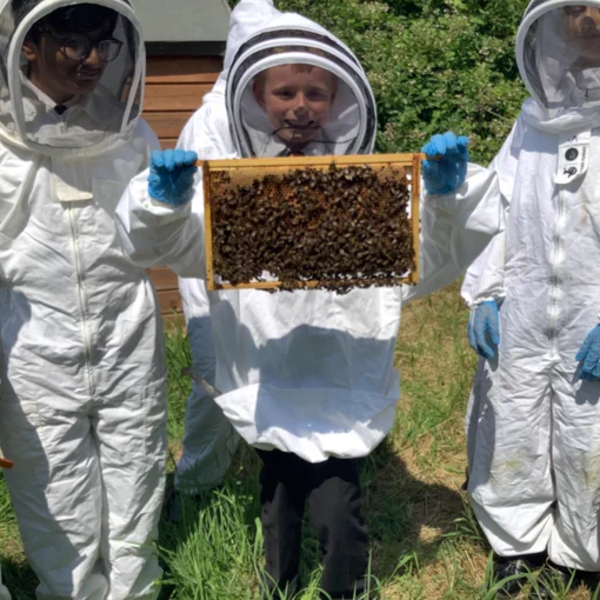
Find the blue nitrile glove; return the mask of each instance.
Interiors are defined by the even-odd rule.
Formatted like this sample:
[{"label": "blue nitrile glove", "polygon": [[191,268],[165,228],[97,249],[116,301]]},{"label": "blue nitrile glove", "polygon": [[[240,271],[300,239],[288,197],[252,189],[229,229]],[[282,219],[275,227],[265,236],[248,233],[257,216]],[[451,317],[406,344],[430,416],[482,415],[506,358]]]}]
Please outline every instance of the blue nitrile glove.
[{"label": "blue nitrile glove", "polygon": [[500,341],[499,324],[499,315],[498,306],[495,300],[483,301],[472,313],[468,325],[468,337],[470,345],[480,356],[489,360],[493,359],[496,355],[496,351]]},{"label": "blue nitrile glove", "polygon": [[593,381],[600,381],[600,325],[598,325],[591,330],[577,354],[576,359],[579,362],[583,361],[583,364],[580,376],[582,380]]},{"label": "blue nitrile glove", "polygon": [[457,137],[453,132],[448,132],[442,135],[437,133],[430,140],[421,150],[428,158],[437,160],[424,160],[422,164],[422,172],[425,186],[428,194],[441,194],[450,193],[459,188],[466,178],[467,166],[469,159],[469,153],[467,149],[470,140],[465,136]]},{"label": "blue nitrile glove", "polygon": [[150,167],[150,174],[148,178],[148,192],[153,199],[176,206],[180,206],[191,200],[193,193],[194,176],[197,171],[196,162],[198,157],[195,152],[178,149],[176,150],[154,151],[151,156]]}]

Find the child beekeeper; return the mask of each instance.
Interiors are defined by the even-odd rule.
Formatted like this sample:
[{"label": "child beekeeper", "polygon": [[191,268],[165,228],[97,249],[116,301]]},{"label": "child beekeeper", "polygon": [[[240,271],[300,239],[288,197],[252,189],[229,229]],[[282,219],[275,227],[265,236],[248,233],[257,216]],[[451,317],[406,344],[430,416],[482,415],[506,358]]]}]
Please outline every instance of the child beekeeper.
[{"label": "child beekeeper", "polygon": [[[216,401],[241,436],[255,448],[264,465],[260,478],[263,528],[266,550],[266,587],[292,591],[298,587],[302,517],[306,501],[325,556],[321,587],[331,598],[350,598],[364,591],[368,549],[367,532],[361,514],[358,459],[367,455],[381,442],[392,426],[400,388],[393,361],[402,297],[416,297],[453,281],[472,261],[501,226],[502,212],[496,204],[490,213],[484,189],[493,196],[495,175],[474,165],[470,186],[448,203],[445,197],[427,196],[423,202],[423,282],[419,287],[357,290],[343,296],[323,290],[271,294],[256,290],[222,291],[211,295],[210,313],[216,350],[216,384],[222,394]],[[133,179],[117,210],[118,227],[127,255],[141,267],[168,265],[183,277],[205,277],[202,190],[199,175],[194,182],[196,151],[202,158],[261,157],[371,153],[376,135],[376,105],[365,73],[351,50],[322,27],[298,15],[278,13],[270,0],[242,0],[233,11],[223,77],[189,125],[198,134],[188,152],[181,150],[153,154],[151,170]],[[466,167],[466,149],[455,141],[447,149],[444,174],[435,173],[436,180],[455,179],[460,184],[460,170]]]},{"label": "child beekeeper", "polygon": [[[600,490],[600,327],[598,321],[600,290],[596,277],[600,254],[600,173],[595,165],[600,157],[600,2],[536,1],[528,7],[517,36],[517,57],[521,75],[531,95],[524,104],[518,120],[492,166],[501,180],[497,202],[510,208],[505,235],[499,235],[468,272],[462,292],[473,311],[469,333],[471,344],[483,357],[474,385],[467,427],[470,465],[469,493],[474,511],[495,553],[495,576],[500,579],[527,571],[550,559],[534,597],[551,598],[554,576],[568,581],[574,569],[577,580],[600,572],[599,518]],[[506,595],[518,594],[522,581],[513,578],[501,591]]]},{"label": "child beekeeper", "polygon": [[140,118],[140,108],[133,102],[144,80],[145,56],[140,24],[129,2],[122,0],[80,3],[72,0],[14,0],[0,3],[0,17],[6,37],[0,51],[0,409],[0,437],[3,453],[16,461],[13,469],[4,473],[16,513],[27,559],[39,579],[37,599],[67,600],[153,598],[161,570],[153,547],[163,494],[166,451],[166,406],[164,340],[153,287],[144,270],[125,260],[117,238],[113,213],[128,180],[147,167],[151,150],[159,147],[155,135]]}]

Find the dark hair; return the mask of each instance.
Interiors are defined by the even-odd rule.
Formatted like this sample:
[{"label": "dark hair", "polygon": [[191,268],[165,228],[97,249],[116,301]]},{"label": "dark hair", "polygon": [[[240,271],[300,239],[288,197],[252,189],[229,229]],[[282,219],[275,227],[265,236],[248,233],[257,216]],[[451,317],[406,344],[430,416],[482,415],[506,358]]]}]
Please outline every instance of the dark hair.
[{"label": "dark hair", "polygon": [[[45,28],[49,28],[61,35],[67,35],[73,33],[89,33],[97,30],[104,25],[109,26],[112,33],[116,25],[118,17],[118,13],[112,9],[103,6],[87,3],[59,8],[36,22],[30,31],[30,35],[34,40],[38,39]],[[40,0],[12,0],[11,5],[15,27],[19,24],[28,13],[38,4]]]}]

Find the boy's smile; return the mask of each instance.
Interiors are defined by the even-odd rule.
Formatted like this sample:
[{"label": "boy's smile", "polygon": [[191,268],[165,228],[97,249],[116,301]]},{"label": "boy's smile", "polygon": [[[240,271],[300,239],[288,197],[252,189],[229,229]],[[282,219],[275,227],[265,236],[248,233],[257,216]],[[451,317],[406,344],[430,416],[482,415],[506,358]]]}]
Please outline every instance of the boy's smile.
[{"label": "boy's smile", "polygon": [[257,78],[254,84],[254,96],[259,105],[264,109],[277,136],[292,150],[300,150],[319,136],[320,129],[328,122],[332,105],[335,99],[338,79],[330,72],[318,67],[288,64],[268,69]]}]

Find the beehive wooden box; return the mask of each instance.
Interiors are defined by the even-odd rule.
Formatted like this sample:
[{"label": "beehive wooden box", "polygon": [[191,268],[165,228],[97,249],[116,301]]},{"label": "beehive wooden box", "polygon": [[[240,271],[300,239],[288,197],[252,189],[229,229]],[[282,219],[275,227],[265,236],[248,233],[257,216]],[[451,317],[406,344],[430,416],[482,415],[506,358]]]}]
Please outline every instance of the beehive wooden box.
[{"label": "beehive wooden box", "polygon": [[[251,185],[268,177],[281,177],[287,174],[309,168],[321,171],[331,170],[333,163],[338,170],[347,167],[368,167],[377,174],[377,178],[390,177],[406,177],[409,181],[410,198],[408,205],[410,228],[414,253],[414,267],[400,279],[395,280],[394,284],[405,283],[414,284],[418,282],[419,273],[418,269],[420,218],[420,192],[421,154],[386,154],[380,155],[302,157],[287,157],[267,159],[249,159],[202,161],[198,164],[202,170],[204,191],[207,282],[208,289],[212,291],[222,289],[263,289],[272,290],[281,287],[280,281],[259,281],[255,280],[239,282],[235,285],[223,280],[215,270],[214,223],[214,203],[219,201],[225,191]],[[303,288],[314,288],[321,286],[321,281],[308,281],[301,278]]]}]

